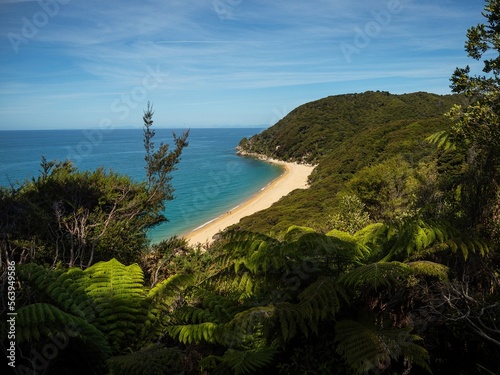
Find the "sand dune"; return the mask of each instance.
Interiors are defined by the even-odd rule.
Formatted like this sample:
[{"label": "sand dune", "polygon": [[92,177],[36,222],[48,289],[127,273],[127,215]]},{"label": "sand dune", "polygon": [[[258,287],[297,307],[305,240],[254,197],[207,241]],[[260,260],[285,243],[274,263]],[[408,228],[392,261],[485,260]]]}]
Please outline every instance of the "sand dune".
[{"label": "sand dune", "polygon": [[199,243],[204,244],[212,243],[214,235],[228,227],[239,222],[241,218],[248,216],[254,213],[267,208],[284,196],[296,189],[303,189],[308,187],[307,179],[315,167],[294,163],[284,162],[272,159],[266,159],[266,161],[284,166],[284,173],[270,183],[258,193],[227,213],[184,235],[191,245],[195,245]]}]

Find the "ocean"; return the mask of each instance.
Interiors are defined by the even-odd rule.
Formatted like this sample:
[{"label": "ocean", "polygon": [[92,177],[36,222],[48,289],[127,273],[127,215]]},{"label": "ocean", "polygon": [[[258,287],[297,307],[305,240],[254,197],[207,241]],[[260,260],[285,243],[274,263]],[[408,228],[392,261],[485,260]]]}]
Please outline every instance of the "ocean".
[{"label": "ocean", "polygon": [[[252,195],[257,193],[270,182],[282,173],[281,168],[255,159],[237,156],[235,148],[243,137],[249,137],[260,132],[263,128],[214,128],[208,129],[192,128],[188,140],[190,145],[184,150],[177,170],[172,173],[172,185],[174,189],[174,201],[167,202],[165,214],[169,221],[151,230],[149,235],[153,243],[177,235],[181,235],[201,226],[235,207]],[[129,176],[138,181],[145,179],[145,166],[142,129],[116,129],[104,131],[96,130],[47,130],[25,131],[0,131],[0,185],[5,186],[18,183],[39,175],[42,155],[48,160],[61,160],[70,159],[80,169],[92,170],[100,166]],[[156,133],[154,140],[156,147],[162,142],[172,144],[172,129],[155,129]],[[181,134],[183,130],[177,128],[176,133]]]}]

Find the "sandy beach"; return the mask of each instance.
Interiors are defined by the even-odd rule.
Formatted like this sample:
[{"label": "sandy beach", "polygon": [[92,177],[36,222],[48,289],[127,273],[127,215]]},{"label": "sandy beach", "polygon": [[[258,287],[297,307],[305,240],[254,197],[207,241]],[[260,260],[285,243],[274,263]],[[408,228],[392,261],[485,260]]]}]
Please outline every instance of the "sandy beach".
[{"label": "sandy beach", "polygon": [[230,211],[196,229],[191,232],[184,235],[191,245],[195,245],[199,243],[204,244],[211,243],[214,235],[228,227],[239,222],[242,218],[269,207],[281,198],[296,189],[303,189],[308,187],[307,179],[315,167],[294,163],[284,162],[272,159],[265,159],[265,161],[281,165],[284,169],[284,173],[270,183],[258,193]]}]

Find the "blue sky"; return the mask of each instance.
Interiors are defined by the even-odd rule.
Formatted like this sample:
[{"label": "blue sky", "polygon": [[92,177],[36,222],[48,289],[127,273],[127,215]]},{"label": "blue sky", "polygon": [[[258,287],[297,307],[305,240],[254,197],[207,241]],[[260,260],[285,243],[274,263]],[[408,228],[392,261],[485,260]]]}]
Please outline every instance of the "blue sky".
[{"label": "blue sky", "polygon": [[449,79],[455,67],[469,65],[480,69],[480,65],[467,57],[463,47],[468,27],[483,22],[484,0],[182,0],[107,1],[87,0],[0,0],[0,130],[117,127],[141,127],[142,113],[148,100],[155,104],[155,125],[167,127],[270,126],[300,104],[332,95],[378,90],[400,93],[422,91],[450,94]]}]

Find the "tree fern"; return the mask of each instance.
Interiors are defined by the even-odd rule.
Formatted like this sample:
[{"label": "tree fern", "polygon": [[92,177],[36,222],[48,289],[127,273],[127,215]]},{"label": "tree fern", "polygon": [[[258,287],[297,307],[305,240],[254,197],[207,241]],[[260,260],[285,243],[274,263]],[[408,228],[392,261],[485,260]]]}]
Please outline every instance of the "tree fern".
[{"label": "tree fern", "polygon": [[446,240],[442,242],[430,247],[423,252],[422,251],[422,255],[428,254],[432,254],[437,253],[448,250],[454,253],[461,253],[466,260],[472,254],[483,256],[490,254],[491,250],[489,245],[483,240],[479,238],[465,238],[455,237]]},{"label": "tree fern", "polygon": [[311,331],[316,330],[316,326],[312,327],[305,322],[303,313],[297,304],[292,304],[288,302],[282,302],[275,305],[275,311],[274,315],[277,325],[279,334],[284,342],[288,341],[300,332],[307,336]]},{"label": "tree fern", "polygon": [[337,268],[342,268],[347,265],[357,262],[368,254],[368,248],[358,242],[347,233],[336,231],[331,231],[326,235],[315,233],[307,233],[300,237],[293,245],[300,249],[304,257],[311,256],[319,257],[318,261],[327,262],[333,262]]},{"label": "tree fern", "polygon": [[302,313],[311,323],[320,321],[328,317],[334,317],[336,313],[340,310],[341,304],[341,299],[347,298],[344,293],[337,284],[336,280],[330,277],[320,277],[308,286],[299,294],[299,305]]},{"label": "tree fern", "polygon": [[407,277],[411,272],[410,268],[402,262],[376,262],[373,263],[357,267],[346,273],[339,278],[339,282],[344,285],[350,287],[358,287],[363,286],[375,289],[382,287],[388,287]]},{"label": "tree fern", "polygon": [[170,277],[157,284],[148,292],[146,301],[147,303],[147,319],[145,320],[141,330],[141,340],[145,343],[149,341],[153,341],[158,338],[164,335],[165,329],[170,322],[170,314],[174,310],[176,302],[183,290],[184,290],[194,282],[194,276],[178,274]]},{"label": "tree fern", "polygon": [[294,264],[295,254],[289,253],[295,249],[288,248],[286,243],[264,235],[246,232],[241,233],[229,231],[222,236],[225,244],[221,252],[216,256],[213,268],[216,270],[204,281],[204,285],[213,290],[226,295],[231,294],[238,300],[242,301],[268,294],[275,288],[280,276],[292,268]]},{"label": "tree fern", "polygon": [[[474,236],[470,236],[460,232],[445,221],[425,221],[419,218],[410,218],[395,225],[385,227],[387,249],[383,261],[395,260],[418,259],[428,254],[450,249],[453,252],[461,252],[466,259],[470,253],[474,253],[483,256],[489,253],[489,247],[486,242]],[[382,232],[383,227],[377,231]]]},{"label": "tree fern", "polygon": [[144,300],[145,292],[143,285],[143,273],[138,265],[125,266],[114,259],[107,262],[98,262],[84,271],[84,277],[82,281],[85,286],[85,291],[93,300],[97,314],[94,324],[107,335],[110,343],[115,352],[126,346],[137,337],[137,332],[144,321],[147,313]]},{"label": "tree fern", "polygon": [[[169,335],[183,343],[218,343],[223,345],[228,344],[225,342],[228,332],[232,330],[226,326],[242,308],[234,301],[218,295],[207,293],[204,297],[200,306],[184,306],[176,310],[173,314],[173,324],[165,328]],[[235,336],[235,340],[241,340],[241,338]]]},{"label": "tree fern", "polygon": [[225,365],[231,369],[231,374],[237,375],[254,374],[258,374],[262,368],[271,363],[276,352],[274,349],[266,348],[257,348],[259,349],[242,350],[228,349],[222,357],[221,364]]},{"label": "tree fern", "polygon": [[288,228],[284,237],[284,241],[287,242],[292,242],[296,240],[306,233],[315,233],[315,230],[309,227],[300,226],[294,225],[293,225]]},{"label": "tree fern", "polygon": [[388,239],[394,241],[388,253],[383,260],[387,261],[398,256],[404,258],[416,255],[433,245],[440,243],[451,236],[455,231],[449,224],[442,222],[440,223],[436,222],[428,223],[418,218],[411,218],[399,224],[393,229],[391,237]]},{"label": "tree fern", "polygon": [[[118,354],[140,348],[152,340],[156,341],[164,335],[166,326],[171,323],[169,314],[172,310],[179,294],[188,286],[193,285],[194,277],[189,275],[177,275],[163,281],[151,289],[145,288],[143,273],[138,265],[125,266],[113,258],[111,261],[98,263],[83,271],[79,268],[51,271],[36,265],[20,265],[18,274],[25,290],[30,288],[35,290],[37,298],[44,302],[29,304],[18,311],[19,332],[20,342],[28,342],[42,346],[44,339],[61,335],[66,323],[78,327],[77,335],[72,341],[78,340],[83,343],[83,349],[87,351],[89,361],[95,360],[103,364],[102,359],[112,354]],[[181,335],[183,342],[197,342],[201,338],[211,342],[210,329],[200,330],[202,336],[188,335],[189,331],[185,328]],[[215,308],[215,318],[223,316],[226,321],[230,320],[234,314]],[[125,361],[130,364],[140,356],[132,356]],[[205,325],[206,317],[200,320]]]},{"label": "tree fern", "polygon": [[342,355],[349,367],[357,374],[361,374],[389,369],[392,360],[404,359],[406,365],[416,364],[430,372],[428,364],[429,355],[425,349],[419,346],[416,342],[421,341],[419,337],[410,333],[411,327],[403,328],[381,329],[373,325],[365,324],[351,320],[343,320],[336,323],[337,347],[337,352]]},{"label": "tree fern", "polygon": [[182,286],[189,284],[191,276],[178,276],[164,281],[148,292],[143,284],[144,280],[142,271],[138,265],[125,266],[113,258],[111,261],[98,263],[83,271],[79,268],[71,268],[65,271],[51,271],[39,266],[30,264],[19,267],[19,278],[30,284],[30,288],[36,288],[40,296],[61,310],[76,317],[83,318],[106,335],[115,354],[134,343],[139,344],[138,339],[152,336],[159,337],[159,331],[162,327],[161,320],[169,303],[175,294],[179,292]]},{"label": "tree fern", "polygon": [[18,346],[28,342],[35,346],[37,342],[42,342],[53,337],[59,337],[59,341],[81,340],[84,344],[84,347],[88,350],[87,354],[89,358],[93,358],[97,362],[105,360],[111,353],[111,349],[104,334],[83,319],[67,313],[50,304],[42,303],[37,303],[24,306],[17,311],[16,328],[16,338]]},{"label": "tree fern", "polygon": [[238,272],[241,266],[243,266],[254,274],[256,273],[269,271],[271,268],[278,269],[285,266],[281,250],[282,246],[281,242],[271,237],[253,233],[244,232],[237,234],[230,232],[225,238],[228,242],[224,247],[230,254],[235,272]]},{"label": "tree fern", "polygon": [[445,130],[434,133],[425,139],[427,140],[427,141],[435,145],[439,148],[441,148],[445,150],[454,150],[456,149],[456,145],[449,131]]},{"label": "tree fern", "polygon": [[217,343],[223,343],[221,339],[222,335],[222,327],[216,323],[208,322],[205,322],[196,324],[176,325],[167,327],[168,334],[183,344],[199,344],[203,342],[212,344]]},{"label": "tree fern", "polygon": [[36,290],[37,302],[44,302],[51,303],[66,312],[89,321],[93,321],[96,316],[95,306],[92,299],[88,296],[82,283],[83,271],[79,268],[73,268],[66,270],[50,270],[42,266],[31,263],[18,265],[18,276],[25,286],[29,286],[30,290]]}]

